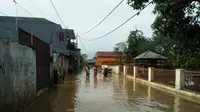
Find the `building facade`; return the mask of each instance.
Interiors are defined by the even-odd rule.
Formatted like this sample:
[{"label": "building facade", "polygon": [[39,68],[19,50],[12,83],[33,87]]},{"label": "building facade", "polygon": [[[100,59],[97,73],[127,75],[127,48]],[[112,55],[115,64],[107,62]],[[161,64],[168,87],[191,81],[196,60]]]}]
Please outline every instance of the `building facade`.
[{"label": "building facade", "polygon": [[97,52],[95,56],[96,60],[96,64],[97,66],[108,65],[117,65],[123,62],[124,61],[123,58],[123,53],[121,52]]},{"label": "building facade", "polygon": [[[28,32],[37,37],[42,41],[43,41],[48,44],[49,44],[51,51],[50,50],[52,58],[53,57],[53,53],[56,53],[60,55],[63,55],[64,58],[60,58],[63,59],[62,61],[68,60],[66,62],[62,62],[69,64],[69,62],[74,62],[77,57],[78,59],[78,55],[76,54],[80,54],[80,49],[77,48],[77,43],[73,40],[76,40],[74,32],[74,30],[70,29],[62,29],[61,25],[55,23],[43,18],[39,18],[21,17],[14,17],[4,16],[0,16],[0,39],[4,39],[12,41],[17,42],[19,41],[18,34],[18,28],[20,28]],[[66,68],[66,66],[63,66],[63,69],[67,69],[64,71],[68,71],[69,68]]]}]

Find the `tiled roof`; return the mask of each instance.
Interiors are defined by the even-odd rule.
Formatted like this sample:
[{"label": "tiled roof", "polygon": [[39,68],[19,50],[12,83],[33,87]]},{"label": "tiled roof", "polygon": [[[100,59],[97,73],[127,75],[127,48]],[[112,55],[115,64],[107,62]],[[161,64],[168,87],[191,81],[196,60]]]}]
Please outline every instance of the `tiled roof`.
[{"label": "tiled roof", "polygon": [[120,57],[122,54],[122,52],[97,52],[96,55],[96,57]]}]

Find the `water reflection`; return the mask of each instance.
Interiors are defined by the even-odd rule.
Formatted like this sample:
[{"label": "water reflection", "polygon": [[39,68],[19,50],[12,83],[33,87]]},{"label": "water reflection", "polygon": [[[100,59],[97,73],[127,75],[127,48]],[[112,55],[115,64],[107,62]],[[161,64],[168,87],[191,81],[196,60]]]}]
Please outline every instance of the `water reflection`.
[{"label": "water reflection", "polygon": [[174,112],[180,112],[179,106],[180,104],[180,97],[176,96],[175,95],[174,104]]},{"label": "water reflection", "polygon": [[86,91],[89,91],[90,85],[90,76],[86,76],[85,83]]},{"label": "water reflection", "polygon": [[97,80],[97,76],[94,76],[94,87],[96,90],[98,82]]},{"label": "water reflection", "polygon": [[39,98],[34,106],[30,108],[28,112],[130,112],[134,111],[139,112],[183,112],[181,111],[189,112],[187,111],[196,112],[200,112],[200,106],[197,104],[188,101],[177,95],[173,95],[166,92],[161,91],[151,87],[151,86],[141,84],[129,78],[125,78],[124,76],[120,76],[112,75],[114,76],[104,77],[101,73],[96,76],[90,75],[90,77],[86,77],[86,76],[82,74],[77,76],[67,76],[65,79],[64,84],[55,86],[57,87],[52,88],[46,92]]}]

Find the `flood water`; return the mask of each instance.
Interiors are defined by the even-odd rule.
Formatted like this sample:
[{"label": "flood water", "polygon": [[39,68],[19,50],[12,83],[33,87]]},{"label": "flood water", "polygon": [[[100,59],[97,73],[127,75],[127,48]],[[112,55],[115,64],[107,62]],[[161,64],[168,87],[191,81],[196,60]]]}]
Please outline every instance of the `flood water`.
[{"label": "flood water", "polygon": [[114,75],[105,78],[100,74],[95,78],[91,73],[91,77],[87,77],[82,73],[78,75],[72,75],[66,76],[63,83],[51,88],[43,94],[37,99],[36,103],[31,106],[26,112],[200,112],[200,105],[196,103],[191,102],[179,96],[174,95],[152,88],[149,86],[145,85],[135,82],[130,78],[126,78],[122,76]]}]

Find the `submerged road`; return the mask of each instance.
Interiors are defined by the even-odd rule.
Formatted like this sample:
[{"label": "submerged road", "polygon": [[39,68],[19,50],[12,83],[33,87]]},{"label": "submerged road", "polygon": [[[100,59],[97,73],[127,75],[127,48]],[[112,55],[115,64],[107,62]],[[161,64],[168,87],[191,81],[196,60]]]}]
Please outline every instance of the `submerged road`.
[{"label": "submerged road", "polygon": [[196,103],[191,102],[177,95],[170,94],[153,88],[149,86],[138,83],[129,78],[126,78],[122,76],[114,75],[104,78],[102,74],[98,74],[95,78],[91,73],[91,77],[87,77],[82,72],[78,75],[70,75],[65,77],[63,84],[56,85],[55,87],[51,88],[40,96],[37,100],[26,112],[200,112],[200,105]]}]

